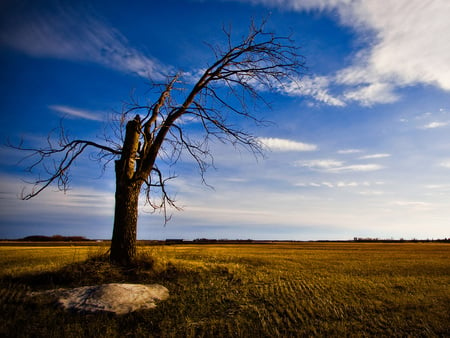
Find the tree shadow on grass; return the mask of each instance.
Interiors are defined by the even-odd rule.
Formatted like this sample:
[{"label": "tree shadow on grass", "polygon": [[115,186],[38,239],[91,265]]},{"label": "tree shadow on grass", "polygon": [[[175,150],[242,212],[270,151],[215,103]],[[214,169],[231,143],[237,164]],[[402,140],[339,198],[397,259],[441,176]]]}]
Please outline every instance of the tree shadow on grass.
[{"label": "tree shadow on grass", "polygon": [[7,284],[22,285],[33,290],[42,290],[60,288],[67,288],[91,285],[97,285],[109,283],[159,283],[163,282],[176,283],[179,277],[193,272],[179,270],[172,263],[159,264],[153,257],[147,256],[138,257],[134,263],[127,267],[121,267],[110,264],[109,255],[99,255],[80,262],[72,263],[61,268],[55,271],[46,271],[35,273],[31,273],[18,276],[6,276],[0,279],[0,283],[4,285]]}]

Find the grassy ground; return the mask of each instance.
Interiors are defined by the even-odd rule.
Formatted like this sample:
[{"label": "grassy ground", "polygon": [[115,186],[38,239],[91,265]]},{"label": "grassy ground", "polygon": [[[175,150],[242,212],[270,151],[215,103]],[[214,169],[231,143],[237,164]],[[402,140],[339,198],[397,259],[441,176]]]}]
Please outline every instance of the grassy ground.
[{"label": "grassy ground", "polygon": [[[421,244],[343,243],[299,243],[293,244],[235,245],[181,245],[139,248],[145,262],[133,269],[123,270],[111,267],[99,255],[106,248],[86,247],[29,248],[0,247],[0,312],[3,319],[0,323],[0,336],[9,337],[117,337],[130,336],[153,337],[260,337],[333,336],[446,337],[450,335],[450,245],[430,243]],[[170,289],[171,297],[154,309],[118,316],[107,314],[88,314],[64,312],[45,299],[27,299],[26,292],[34,290],[95,284],[107,282],[161,283]]]}]

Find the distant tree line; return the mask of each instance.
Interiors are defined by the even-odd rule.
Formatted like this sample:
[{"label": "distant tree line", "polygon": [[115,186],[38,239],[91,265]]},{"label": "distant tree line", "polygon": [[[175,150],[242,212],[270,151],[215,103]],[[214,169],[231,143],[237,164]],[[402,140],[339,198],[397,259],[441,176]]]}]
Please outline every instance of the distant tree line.
[{"label": "distant tree line", "polygon": [[402,239],[404,238],[396,239],[385,239],[366,237],[354,237],[354,241],[357,242],[372,242],[393,243],[404,243],[404,242],[408,243],[429,242],[441,242],[448,243],[450,242],[450,238],[436,239]]},{"label": "distant tree line", "polygon": [[[261,244],[285,242],[300,243],[305,241],[287,240],[263,240],[241,239],[218,239],[198,238],[193,240],[177,239],[155,240],[140,240],[141,245],[159,245],[164,244],[168,245],[173,244],[244,244],[248,243]],[[50,236],[34,235],[32,236],[28,236],[17,240],[17,241],[32,242],[90,242],[95,241],[82,236],[68,236],[56,235]],[[450,238],[434,239],[387,239],[367,237],[354,237],[353,242],[370,243],[376,242],[383,243],[420,243],[433,242],[450,243]],[[320,240],[316,241],[307,241],[305,242],[349,242],[352,240],[342,240],[338,241],[328,240]]]},{"label": "distant tree line", "polygon": [[28,236],[18,240],[22,241],[41,242],[75,242],[88,241],[92,241],[82,236],[65,236],[57,235],[49,236],[35,235],[33,236]]},{"label": "distant tree line", "polygon": [[266,241],[257,241],[249,239],[244,240],[240,239],[231,240],[227,239],[214,239],[202,238],[198,238],[193,240],[175,239],[167,239],[165,240],[165,244],[215,244],[232,244],[247,243],[251,243],[268,242]]}]

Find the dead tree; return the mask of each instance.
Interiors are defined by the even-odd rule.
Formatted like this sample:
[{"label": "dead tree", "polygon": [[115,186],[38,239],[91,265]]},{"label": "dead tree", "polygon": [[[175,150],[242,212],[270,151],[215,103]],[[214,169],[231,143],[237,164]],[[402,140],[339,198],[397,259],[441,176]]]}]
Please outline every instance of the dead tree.
[{"label": "dead tree", "polygon": [[[29,170],[43,165],[48,175],[36,181],[34,190],[22,198],[30,199],[52,184],[56,184],[60,190],[67,190],[70,169],[75,160],[89,148],[97,149],[99,158],[115,161],[116,184],[114,225],[110,253],[110,259],[114,264],[129,265],[136,256],[136,238],[139,196],[144,193],[150,206],[155,210],[163,210],[165,221],[169,219],[167,207],[177,207],[166,189],[168,179],[158,167],[158,159],[165,154],[173,164],[184,154],[190,155],[197,162],[201,176],[213,160],[209,145],[211,139],[242,146],[256,154],[263,150],[257,137],[235,126],[231,121],[237,118],[253,120],[256,124],[263,122],[248,104],[252,102],[267,104],[262,96],[269,90],[278,91],[285,83],[290,85],[299,79],[304,69],[304,59],[298,52],[298,48],[289,37],[278,36],[264,30],[264,25],[256,26],[252,24],[246,36],[234,43],[230,32],[225,31],[226,43],[221,46],[210,46],[216,60],[196,74],[180,73],[168,79],[167,83],[161,86],[155,86],[158,90],[155,100],[150,104],[141,105],[137,102],[127,105],[122,113],[124,136],[114,143],[108,139],[98,142],[77,139],[73,140],[66,136],[62,127],[57,144],[48,139],[48,146],[36,149],[16,145],[16,149],[29,150],[34,161]],[[204,136],[200,139],[188,137],[186,119],[194,120],[202,126]]]}]

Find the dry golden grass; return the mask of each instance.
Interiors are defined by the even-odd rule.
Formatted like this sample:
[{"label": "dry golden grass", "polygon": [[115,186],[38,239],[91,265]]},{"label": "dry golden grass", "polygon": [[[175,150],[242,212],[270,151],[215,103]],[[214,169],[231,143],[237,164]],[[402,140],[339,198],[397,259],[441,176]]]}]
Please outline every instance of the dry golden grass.
[{"label": "dry golden grass", "polygon": [[[368,243],[291,243],[287,244],[205,245],[184,245],[140,247],[142,257],[156,257],[156,263],[148,266],[136,267],[134,271],[111,271],[106,262],[92,259],[102,248],[63,247],[36,249],[15,249],[0,247],[0,294],[1,308],[6,320],[0,335],[15,334],[41,336],[113,336],[216,337],[372,336],[450,336],[450,245],[431,243],[406,243],[400,244]],[[23,296],[26,290],[38,288],[69,286],[110,281],[158,282],[168,287],[172,297],[153,310],[117,317],[103,314],[89,315],[66,313],[48,304],[28,302]],[[37,307],[40,311],[32,325],[25,320]],[[88,263],[81,262],[90,256]]]}]

